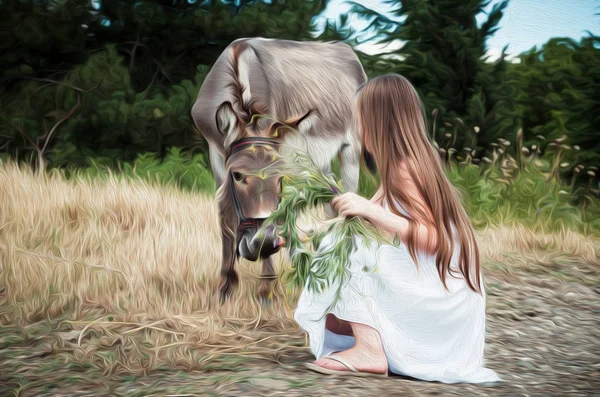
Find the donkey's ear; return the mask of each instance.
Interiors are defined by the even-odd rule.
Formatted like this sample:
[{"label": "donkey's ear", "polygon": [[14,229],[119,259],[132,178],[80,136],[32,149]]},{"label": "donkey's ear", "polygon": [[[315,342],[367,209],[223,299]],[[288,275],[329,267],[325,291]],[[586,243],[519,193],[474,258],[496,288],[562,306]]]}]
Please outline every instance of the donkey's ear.
[{"label": "donkey's ear", "polygon": [[284,123],[276,123],[273,127],[272,135],[276,137],[295,131],[296,131],[303,135],[310,130],[310,129],[314,124],[316,120],[317,114],[317,110],[311,110],[302,116],[286,120]]},{"label": "donkey's ear", "polygon": [[240,126],[241,122],[238,116],[235,112],[232,105],[228,100],[220,105],[216,112],[216,124],[218,131],[224,138],[225,144],[227,145],[238,139],[241,132]]}]

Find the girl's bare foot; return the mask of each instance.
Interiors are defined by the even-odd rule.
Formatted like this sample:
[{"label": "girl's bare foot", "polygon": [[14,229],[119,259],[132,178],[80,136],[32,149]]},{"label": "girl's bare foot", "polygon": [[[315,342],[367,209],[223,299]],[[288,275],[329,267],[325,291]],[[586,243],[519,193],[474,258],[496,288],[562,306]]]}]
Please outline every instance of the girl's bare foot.
[{"label": "girl's bare foot", "polygon": [[[334,354],[334,355],[342,358],[356,368],[358,371],[374,373],[378,374],[387,373],[388,369],[388,364],[384,352],[369,351],[361,348],[353,347],[353,348],[340,352]],[[314,362],[315,364],[328,369],[343,371],[349,371],[349,368],[339,362],[324,357]]]}]

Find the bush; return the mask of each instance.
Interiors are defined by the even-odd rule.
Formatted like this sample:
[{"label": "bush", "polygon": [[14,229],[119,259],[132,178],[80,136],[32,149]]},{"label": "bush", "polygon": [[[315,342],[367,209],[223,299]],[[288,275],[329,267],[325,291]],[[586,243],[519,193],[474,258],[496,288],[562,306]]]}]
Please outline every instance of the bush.
[{"label": "bush", "polygon": [[516,172],[512,178],[508,179],[503,175],[498,166],[490,166],[489,169],[471,164],[460,167],[452,163],[448,168],[447,174],[450,180],[462,194],[462,201],[475,227],[480,228],[493,225],[505,224],[522,224],[550,231],[557,231],[563,228],[574,229],[584,233],[600,234],[600,204],[598,199],[584,195],[588,201],[586,208],[578,204],[577,196],[570,186],[563,181],[555,178],[548,180],[548,175],[533,163],[527,162],[522,171]]},{"label": "bush", "polygon": [[[551,168],[551,161],[538,158],[531,158],[523,161],[523,169],[510,169],[499,161],[492,164],[477,165],[470,163],[457,164],[453,161],[449,162],[446,169],[447,175],[452,184],[459,190],[463,204],[475,227],[479,229],[502,224],[522,224],[548,231],[556,231],[566,228],[576,230],[588,234],[600,235],[600,202],[593,192],[574,187],[559,177],[550,178]],[[123,163],[116,169],[110,166],[111,158],[95,158],[88,168],[71,168],[66,170],[67,176],[78,175],[91,178],[105,177],[111,172],[130,178],[138,178],[161,185],[174,185],[183,190],[213,195],[216,187],[208,161],[203,154],[191,154],[172,147],[162,161],[156,154],[140,154],[135,161]],[[367,198],[375,194],[378,184],[378,177],[361,171],[359,193]],[[339,165],[334,160],[332,170],[339,177]]]},{"label": "bush", "polygon": [[[119,166],[121,175],[128,178],[137,178],[161,185],[174,185],[183,190],[213,195],[216,189],[215,182],[208,162],[203,154],[194,155],[182,152],[177,148],[170,148],[162,161],[155,153],[140,154],[133,163],[124,163]],[[103,164],[102,158],[94,161],[92,166],[85,168],[72,168],[65,170],[68,177],[78,176],[90,178],[101,178],[115,172],[112,168]]]}]

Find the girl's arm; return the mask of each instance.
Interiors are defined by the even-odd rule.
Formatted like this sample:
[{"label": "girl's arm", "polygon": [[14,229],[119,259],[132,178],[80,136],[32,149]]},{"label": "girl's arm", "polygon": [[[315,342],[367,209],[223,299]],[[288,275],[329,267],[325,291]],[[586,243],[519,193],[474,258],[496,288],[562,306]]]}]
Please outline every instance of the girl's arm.
[{"label": "girl's arm", "polygon": [[[365,212],[363,216],[385,233],[394,236],[398,236],[405,243],[408,237],[409,222],[406,218],[397,215],[376,204],[371,204],[371,208]],[[435,254],[437,247],[437,236],[434,226],[419,222],[416,225],[417,229],[416,234],[416,244],[418,249],[430,254]]]},{"label": "girl's arm", "polygon": [[[378,191],[370,201],[358,195],[351,193],[344,194],[333,199],[332,204],[343,216],[360,216],[367,219],[383,232],[390,235],[399,237],[401,241],[406,242],[408,236],[409,222],[406,218],[397,215],[385,209],[378,203],[383,195],[383,189],[380,187]],[[437,236],[433,217],[429,216],[427,220],[417,220],[416,240],[416,244],[419,250],[425,251],[429,254],[434,254],[437,249]],[[426,209],[427,207],[418,191],[416,185],[404,167],[400,168],[400,176],[402,180],[402,186],[411,198],[411,203],[415,206]]]},{"label": "girl's arm", "polygon": [[383,195],[383,185],[380,185],[380,186],[377,191],[369,201],[372,203],[376,203],[381,200],[381,199]]},{"label": "girl's arm", "polygon": [[[404,191],[409,198],[413,207],[420,208],[426,215],[426,219],[415,219],[416,223],[416,244],[419,249],[429,254],[434,254],[437,250],[437,236],[434,218],[419,191],[415,182],[412,178],[405,162],[404,161],[399,164],[398,177]],[[381,209],[375,209],[369,220],[381,229],[387,232],[397,236],[405,243],[408,237],[409,221],[405,218],[379,207]]]}]

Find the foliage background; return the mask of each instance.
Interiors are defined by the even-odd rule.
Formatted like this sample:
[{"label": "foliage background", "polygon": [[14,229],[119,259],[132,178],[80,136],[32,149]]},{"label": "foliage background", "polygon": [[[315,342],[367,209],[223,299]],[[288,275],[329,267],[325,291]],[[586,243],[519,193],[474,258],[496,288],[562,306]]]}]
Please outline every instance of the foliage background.
[{"label": "foliage background", "polygon": [[[179,0],[100,1],[72,0],[20,0],[0,3],[0,81],[0,156],[31,164],[35,168],[58,169],[68,176],[79,173],[98,177],[113,171],[206,192],[215,191],[206,156],[207,145],[194,128],[189,112],[207,71],[226,46],[236,38],[256,36],[301,40],[344,40],[353,45],[357,32],[353,32],[346,15],[315,38],[314,19],[328,4],[318,0],[267,1]],[[504,56],[493,62],[486,58],[486,41],[495,33],[508,2],[497,3],[481,24],[476,19],[489,3],[481,0],[404,1],[387,1],[397,10],[387,17],[358,4],[351,11],[369,19],[380,43],[402,40],[406,44],[393,54],[375,56],[359,53],[369,77],[391,72],[402,74],[414,83],[425,103],[434,140],[448,166],[448,175],[464,193],[464,200],[477,226],[513,219],[523,222],[538,221],[544,228],[571,225],[584,230],[598,230],[598,165],[600,157],[600,97],[600,38],[591,34],[578,41],[559,37],[518,56],[518,62],[510,62]],[[370,194],[377,180],[363,174],[362,194]]]}]

